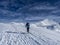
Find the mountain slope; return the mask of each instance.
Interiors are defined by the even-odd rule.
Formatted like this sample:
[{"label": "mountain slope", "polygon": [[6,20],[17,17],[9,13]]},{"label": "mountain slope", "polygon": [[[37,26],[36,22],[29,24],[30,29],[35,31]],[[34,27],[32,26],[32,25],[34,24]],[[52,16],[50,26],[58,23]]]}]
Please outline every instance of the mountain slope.
[{"label": "mountain slope", "polygon": [[43,27],[38,27],[34,24],[31,25],[30,29],[30,33],[27,33],[25,27],[24,28],[24,23],[10,23],[8,24],[4,23],[0,23],[0,28],[2,27],[2,29],[0,29],[0,40],[0,45],[60,45],[60,34],[59,36],[60,33],[59,33],[55,31],[50,30]]}]

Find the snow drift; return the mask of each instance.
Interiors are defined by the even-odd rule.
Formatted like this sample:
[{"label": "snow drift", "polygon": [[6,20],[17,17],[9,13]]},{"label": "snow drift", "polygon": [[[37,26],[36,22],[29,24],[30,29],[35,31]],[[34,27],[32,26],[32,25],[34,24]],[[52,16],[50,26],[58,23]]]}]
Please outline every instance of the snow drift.
[{"label": "snow drift", "polygon": [[[25,23],[18,23],[14,22],[8,23],[0,23],[0,45],[60,45],[60,33],[57,32],[57,31],[53,31],[43,27],[44,26],[48,25],[55,24],[57,25],[55,29],[56,30],[58,29],[59,30],[58,26],[59,27],[60,27],[57,22],[51,21],[47,19],[45,20],[44,20],[40,22],[35,23],[31,23],[30,28],[30,33],[28,33],[26,32]],[[41,22],[42,24],[43,26],[40,25]],[[42,23],[42,22],[43,22],[44,23]],[[51,23],[52,22],[54,23]],[[38,27],[38,25],[39,25],[39,26]]]}]

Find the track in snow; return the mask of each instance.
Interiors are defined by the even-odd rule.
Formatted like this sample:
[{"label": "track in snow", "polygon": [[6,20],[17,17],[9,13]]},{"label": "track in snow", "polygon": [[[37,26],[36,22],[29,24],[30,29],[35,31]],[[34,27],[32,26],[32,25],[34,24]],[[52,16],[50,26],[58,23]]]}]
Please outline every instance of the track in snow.
[{"label": "track in snow", "polygon": [[35,35],[31,33],[19,32],[12,32],[8,31],[4,33],[0,33],[0,45],[59,45],[53,41],[52,40],[45,37],[44,36],[38,37]]},{"label": "track in snow", "polygon": [[31,37],[30,38],[29,34],[25,33],[21,33],[13,32],[6,32],[3,34],[1,34],[1,38],[2,37],[0,41],[0,45],[40,45],[39,42],[38,42]]}]

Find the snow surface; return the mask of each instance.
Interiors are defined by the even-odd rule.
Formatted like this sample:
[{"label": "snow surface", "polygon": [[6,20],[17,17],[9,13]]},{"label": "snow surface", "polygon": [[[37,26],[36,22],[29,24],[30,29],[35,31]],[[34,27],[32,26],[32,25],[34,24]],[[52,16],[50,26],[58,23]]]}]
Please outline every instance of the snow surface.
[{"label": "snow surface", "polygon": [[[54,31],[52,30],[46,29],[48,28],[43,27],[39,26],[41,27],[37,26],[37,24],[36,23],[32,24],[34,23],[31,23],[30,28],[30,33],[28,33],[26,32],[25,23],[20,23],[13,22],[9,23],[0,23],[0,45],[60,45],[60,32],[55,30],[59,29],[58,30],[60,29],[60,25],[56,24],[58,25],[56,26]],[[38,24],[40,23],[38,22],[37,22]],[[47,20],[46,22],[48,22]],[[44,22],[45,22],[45,21],[44,20]]]},{"label": "snow surface", "polygon": [[46,26],[57,25],[58,23],[52,20],[46,19],[37,23],[38,26]]}]

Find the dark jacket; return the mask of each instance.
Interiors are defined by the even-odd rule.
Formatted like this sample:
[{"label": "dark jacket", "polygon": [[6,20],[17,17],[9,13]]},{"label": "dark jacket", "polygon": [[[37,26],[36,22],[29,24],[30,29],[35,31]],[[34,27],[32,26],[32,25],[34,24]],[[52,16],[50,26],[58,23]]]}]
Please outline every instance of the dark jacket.
[{"label": "dark jacket", "polygon": [[29,23],[26,23],[26,27],[29,28],[30,27]]}]

